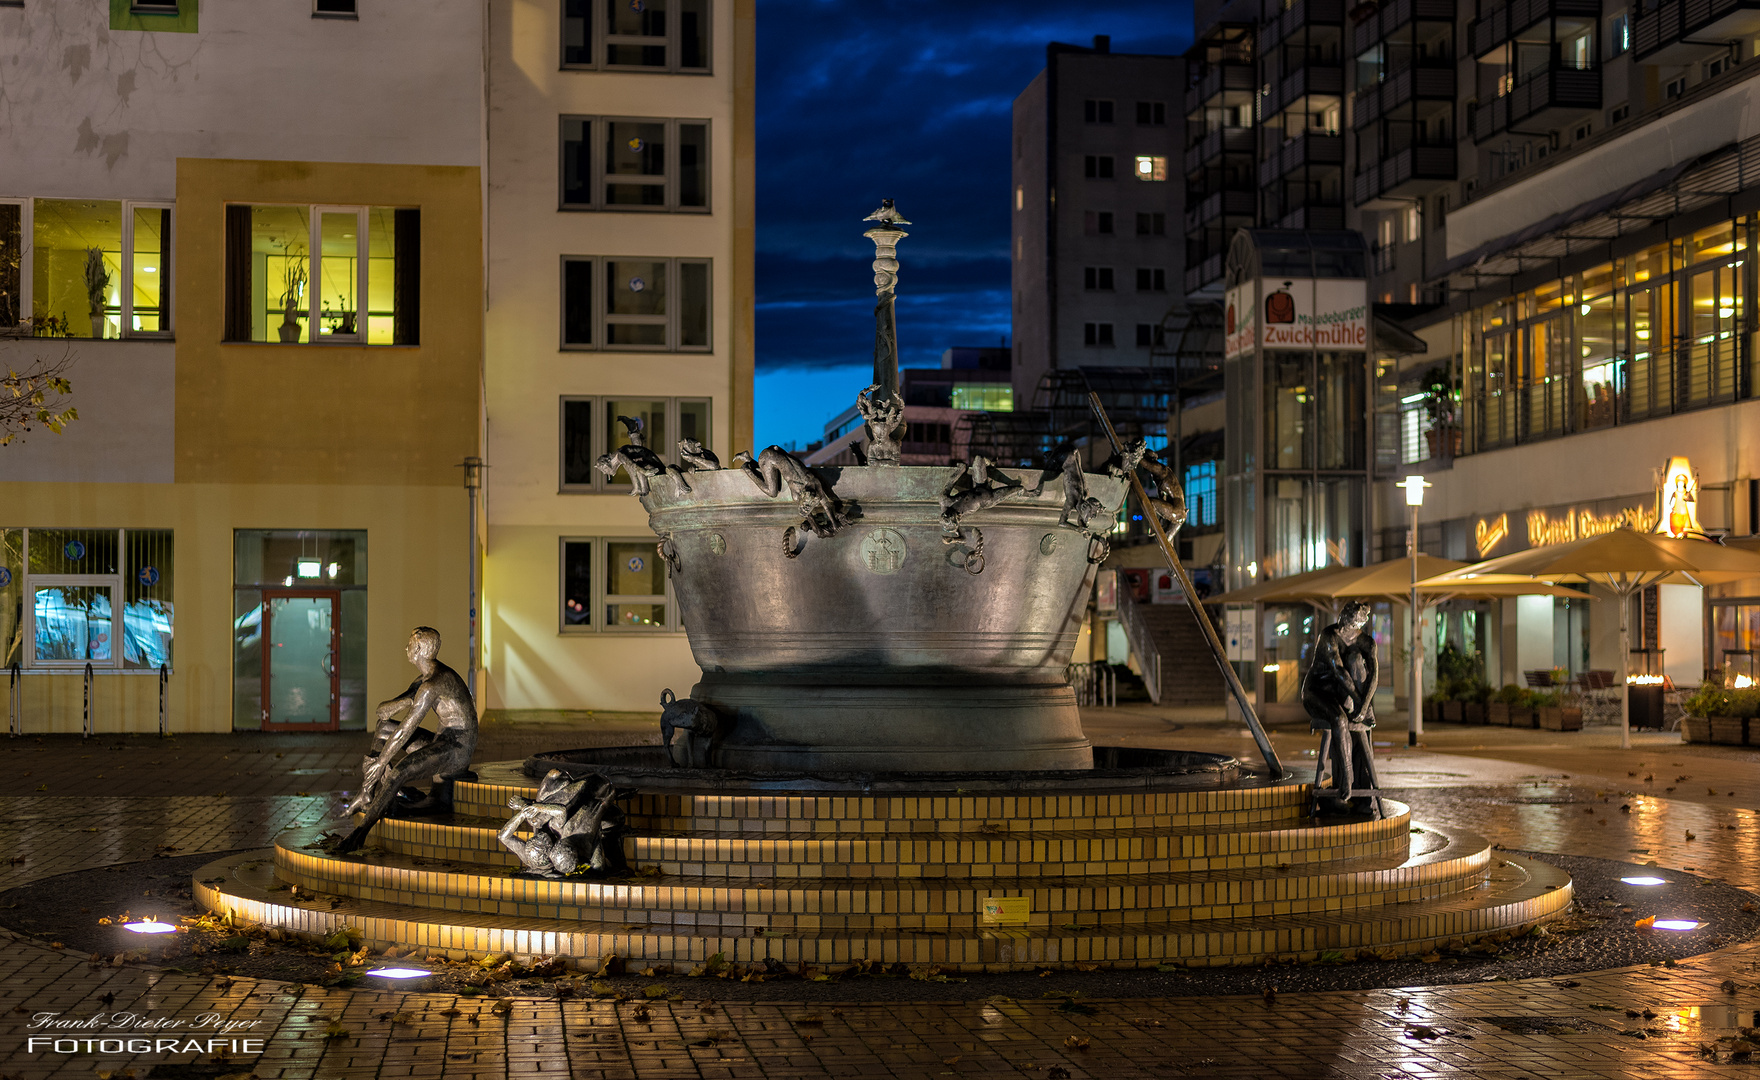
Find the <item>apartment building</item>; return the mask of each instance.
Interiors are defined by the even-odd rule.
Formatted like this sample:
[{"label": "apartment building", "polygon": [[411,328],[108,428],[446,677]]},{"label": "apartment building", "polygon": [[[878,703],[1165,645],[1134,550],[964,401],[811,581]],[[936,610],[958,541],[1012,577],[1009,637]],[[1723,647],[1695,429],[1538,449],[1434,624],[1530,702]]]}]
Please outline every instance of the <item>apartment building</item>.
[{"label": "apartment building", "polygon": [[482,293],[481,196],[482,11],[478,3],[448,0],[418,6],[346,0],[183,0],[98,3],[0,4],[0,70],[5,70],[6,123],[0,127],[0,367],[67,362],[79,419],[58,435],[40,431],[0,450],[0,656],[7,670],[10,721],[28,731],[152,731],[164,720],[173,731],[360,729],[372,704],[407,685],[406,634],[416,624],[437,627],[455,666],[468,659],[468,505],[458,464],[478,452]]},{"label": "apartment building", "polygon": [[97,5],[0,3],[8,123],[0,133],[0,365],[67,361],[80,418],[59,435],[38,431],[0,451],[0,661],[7,669],[10,719],[29,730],[284,730],[359,730],[371,706],[407,686],[406,635],[417,624],[441,630],[444,658],[474,681],[482,710],[655,709],[663,685],[686,691],[696,672],[628,476],[600,476],[595,459],[629,439],[618,416],[637,418],[660,454],[693,437],[726,459],[751,441],[753,7],[735,0],[384,3],[380,0],[217,0]]},{"label": "apartment building", "polygon": [[752,439],[754,158],[754,0],[555,0],[541,5],[497,0],[489,5],[487,260],[484,489],[483,704],[488,710],[656,710],[663,687],[685,696],[698,675],[646,517],[625,474],[605,476],[594,467],[598,457],[631,440],[619,416],[639,421],[648,446],[672,462],[680,439],[696,439],[726,462]]},{"label": "apartment building", "polygon": [[1180,57],[1112,53],[1108,37],[1096,36],[1091,47],[1048,44],[1045,67],[1019,95],[1013,106],[1012,223],[1012,277],[1015,400],[1022,409],[1034,406],[1047,372],[1085,367],[1149,367],[1155,350],[1165,347],[1164,319],[1179,299],[1183,257],[1179,225],[1184,186],[1178,164],[1182,148],[1180,110],[1185,64]]}]

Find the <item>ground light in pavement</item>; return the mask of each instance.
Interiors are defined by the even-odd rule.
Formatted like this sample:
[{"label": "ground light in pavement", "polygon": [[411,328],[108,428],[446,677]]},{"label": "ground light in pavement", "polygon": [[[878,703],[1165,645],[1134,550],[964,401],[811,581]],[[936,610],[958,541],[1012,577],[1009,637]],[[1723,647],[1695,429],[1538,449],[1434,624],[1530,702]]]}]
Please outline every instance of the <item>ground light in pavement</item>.
[{"label": "ground light in pavement", "polygon": [[1641,886],[1655,886],[1669,883],[1666,879],[1650,876],[1635,876],[1633,877],[1623,877],[1619,880],[1626,884]]},{"label": "ground light in pavement", "polygon": [[156,934],[173,933],[177,929],[174,925],[149,920],[124,924],[124,928],[135,933],[148,934]]},{"label": "ground light in pavement", "polygon": [[399,980],[408,979],[425,978],[431,975],[430,971],[422,969],[402,968],[381,968],[367,971],[365,975]]},{"label": "ground light in pavement", "polygon": [[1687,920],[1657,920],[1652,924],[1655,929],[1684,932],[1698,929],[1705,924],[1699,921]]}]

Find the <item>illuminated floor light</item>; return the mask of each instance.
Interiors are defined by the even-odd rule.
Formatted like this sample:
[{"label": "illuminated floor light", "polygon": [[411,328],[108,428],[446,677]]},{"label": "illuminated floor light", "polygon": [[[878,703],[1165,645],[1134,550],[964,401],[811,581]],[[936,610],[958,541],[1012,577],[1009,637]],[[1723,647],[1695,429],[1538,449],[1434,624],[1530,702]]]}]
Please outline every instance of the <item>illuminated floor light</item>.
[{"label": "illuminated floor light", "polygon": [[176,927],[170,924],[149,920],[145,921],[123,924],[124,928],[133,932],[145,934],[159,934],[175,932]]},{"label": "illuminated floor light", "polygon": [[404,968],[383,968],[367,971],[366,975],[395,979],[405,979],[426,977],[432,973],[428,970]]},{"label": "illuminated floor light", "polygon": [[1676,931],[1689,931],[1697,929],[1704,925],[1702,922],[1689,920],[1658,920],[1653,924],[1656,929]]},{"label": "illuminated floor light", "polygon": [[1632,885],[1645,886],[1653,886],[1669,883],[1666,879],[1650,876],[1638,876],[1634,877],[1624,877],[1620,879],[1623,883]]}]

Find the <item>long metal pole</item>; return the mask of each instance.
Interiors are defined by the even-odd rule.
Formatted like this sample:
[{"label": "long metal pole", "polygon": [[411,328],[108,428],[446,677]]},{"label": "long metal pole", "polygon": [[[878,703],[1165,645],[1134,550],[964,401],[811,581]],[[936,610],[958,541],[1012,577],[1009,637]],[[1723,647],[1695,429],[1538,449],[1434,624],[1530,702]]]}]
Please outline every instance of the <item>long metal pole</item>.
[{"label": "long metal pole", "polygon": [[[1128,479],[1170,568],[1179,582],[1185,597],[1242,714],[1272,779],[1282,779],[1285,774],[1236,671],[1228,660],[1220,637],[1196,596],[1196,591],[1158,517],[1151,507],[1140,477],[1132,470]],[[1115,453],[1122,456],[1123,447],[1097,393],[1089,391],[1090,406],[1101,425]]]},{"label": "long metal pole", "polygon": [[1415,747],[1423,733],[1422,688],[1423,645],[1421,632],[1422,610],[1419,605],[1418,582],[1418,551],[1419,507],[1412,504],[1409,544],[1411,575],[1410,610],[1410,673],[1408,731],[1408,746]]},{"label": "long metal pole", "polygon": [[464,459],[464,485],[467,493],[468,511],[467,559],[468,565],[468,630],[466,683],[473,702],[478,702],[477,679],[479,664],[479,632],[480,604],[478,534],[478,491],[480,487],[482,460],[474,455]]}]

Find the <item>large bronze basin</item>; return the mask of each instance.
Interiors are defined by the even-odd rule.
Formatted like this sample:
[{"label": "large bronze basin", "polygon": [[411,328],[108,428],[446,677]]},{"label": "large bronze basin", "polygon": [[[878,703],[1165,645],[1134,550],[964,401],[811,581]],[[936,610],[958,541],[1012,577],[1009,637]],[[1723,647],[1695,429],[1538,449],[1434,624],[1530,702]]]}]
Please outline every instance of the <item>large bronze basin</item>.
[{"label": "large bronze basin", "polygon": [[[850,522],[830,537],[808,535],[788,490],[771,499],[740,469],[688,473],[689,493],[671,476],[657,477],[644,501],[653,528],[676,551],[672,586],[701,676],[690,696],[721,713],[724,729],[710,762],[720,768],[801,771],[950,771],[1089,768],[1093,760],[1066,674],[1093,579],[1089,539],[1073,524],[1058,523],[1064,504],[1064,478],[1051,479],[1038,496],[1020,495],[965,517],[966,541],[945,542],[938,499],[953,471],[946,467],[864,466],[814,470],[841,499]],[[1090,473],[1086,490],[1114,513],[1123,498],[1123,481]],[[972,574],[974,530],[983,533],[982,571]]]}]

